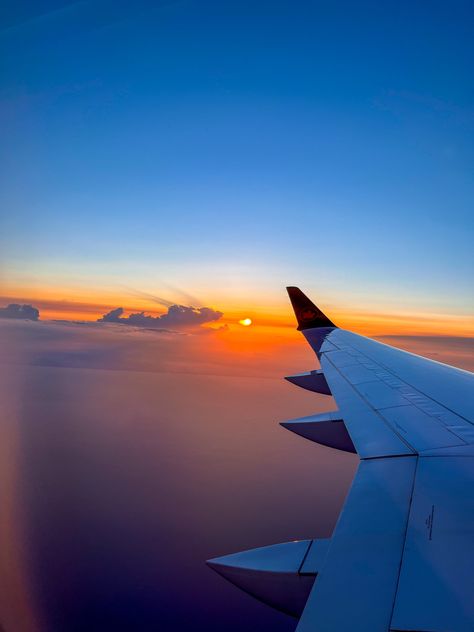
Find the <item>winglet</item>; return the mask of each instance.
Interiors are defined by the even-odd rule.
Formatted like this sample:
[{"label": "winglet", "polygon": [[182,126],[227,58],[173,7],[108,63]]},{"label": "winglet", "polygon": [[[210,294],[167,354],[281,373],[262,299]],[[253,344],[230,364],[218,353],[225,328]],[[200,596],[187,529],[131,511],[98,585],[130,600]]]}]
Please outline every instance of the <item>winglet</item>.
[{"label": "winglet", "polygon": [[316,328],[327,327],[336,327],[332,321],[317,307],[312,302],[298,287],[292,287],[287,287],[288,294],[294,310],[297,319],[299,331]]}]

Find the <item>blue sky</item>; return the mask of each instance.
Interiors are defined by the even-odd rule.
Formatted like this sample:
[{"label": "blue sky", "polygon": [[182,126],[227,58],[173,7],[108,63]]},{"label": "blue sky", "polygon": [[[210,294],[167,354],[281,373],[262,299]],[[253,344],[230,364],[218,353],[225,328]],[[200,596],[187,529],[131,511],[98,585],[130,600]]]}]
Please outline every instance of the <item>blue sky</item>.
[{"label": "blue sky", "polygon": [[115,2],[100,0],[71,3],[54,2],[6,3],[2,21],[1,118],[3,122],[0,236],[2,279],[7,285],[45,288],[86,286],[95,292],[124,285],[149,291],[175,285],[213,301],[286,301],[282,286],[297,283],[335,303],[350,305],[365,301],[390,309],[401,305],[422,311],[465,313],[472,311],[474,115],[472,4],[467,2]]}]

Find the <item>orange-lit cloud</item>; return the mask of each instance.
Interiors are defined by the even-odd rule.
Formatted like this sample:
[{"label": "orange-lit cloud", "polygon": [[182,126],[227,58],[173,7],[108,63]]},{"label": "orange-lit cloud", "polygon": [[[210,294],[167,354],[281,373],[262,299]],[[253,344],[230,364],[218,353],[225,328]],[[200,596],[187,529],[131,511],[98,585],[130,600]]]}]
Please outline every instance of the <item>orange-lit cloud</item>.
[{"label": "orange-lit cloud", "polygon": [[[88,301],[84,300],[79,300],[46,298],[32,294],[25,295],[5,296],[0,296],[0,304],[4,306],[11,303],[22,303],[32,304],[40,310],[41,320],[70,320],[95,321],[110,310],[115,308],[123,303],[123,298],[118,297],[111,303],[97,302],[92,299]],[[144,307],[139,301],[134,301],[126,306],[126,313],[143,311]],[[148,313],[154,316],[163,314],[166,310],[147,305],[145,309]]]},{"label": "orange-lit cloud", "polygon": [[[24,286],[13,293],[13,287],[9,287],[9,292],[0,297],[0,307],[12,303],[25,303],[32,304],[40,310],[42,320],[74,320],[95,321],[104,314],[118,307],[123,307],[125,316],[142,311],[151,316],[156,317],[166,313],[166,309],[158,305],[155,296],[145,292],[110,291],[106,292],[91,289],[79,288],[74,289],[29,287]],[[450,313],[428,313],[414,310],[406,311],[377,308],[363,309],[349,305],[344,308],[339,305],[324,305],[323,310],[341,327],[369,336],[390,334],[399,335],[448,335],[467,336],[474,335],[474,319],[471,315]],[[251,297],[236,299],[233,303],[227,295],[225,300],[219,301],[218,305],[212,305],[216,301],[209,300],[204,303],[225,313],[220,322],[231,327],[240,321],[249,318],[252,322],[252,329],[264,338],[267,328],[280,329],[279,336],[286,336],[284,329],[291,330],[296,326],[291,309],[284,296],[279,303],[263,301],[257,301]],[[243,308],[235,303],[242,303]]]}]

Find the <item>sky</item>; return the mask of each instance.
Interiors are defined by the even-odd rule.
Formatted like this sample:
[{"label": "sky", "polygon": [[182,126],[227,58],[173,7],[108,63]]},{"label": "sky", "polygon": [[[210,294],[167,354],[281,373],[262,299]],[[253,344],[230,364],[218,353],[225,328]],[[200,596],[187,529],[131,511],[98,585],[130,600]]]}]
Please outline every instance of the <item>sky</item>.
[{"label": "sky", "polygon": [[261,630],[292,632],[296,623],[252,600],[206,569],[204,559],[271,543],[330,535],[356,467],[357,457],[311,443],[279,427],[278,421],[335,409],[331,398],[297,389],[281,377],[318,367],[313,353],[297,331],[284,286],[299,285],[336,324],[419,354],[473,371],[474,163],[473,5],[469,2],[409,2],[141,0],[17,0],[0,4],[0,386],[2,405],[0,431],[0,627],[26,632],[56,630],[152,629]]},{"label": "sky", "polygon": [[93,321],[111,309],[167,311],[149,297],[159,295],[171,303],[205,306],[222,311],[229,323],[252,314],[257,323],[272,325],[291,322],[284,285],[299,284],[340,323],[367,334],[432,333],[472,334],[474,111],[472,9],[471,2],[251,2],[86,0],[78,2],[9,2],[2,4],[0,116],[2,120],[0,218],[0,277],[2,304],[18,301],[34,304],[45,318],[80,318]]}]

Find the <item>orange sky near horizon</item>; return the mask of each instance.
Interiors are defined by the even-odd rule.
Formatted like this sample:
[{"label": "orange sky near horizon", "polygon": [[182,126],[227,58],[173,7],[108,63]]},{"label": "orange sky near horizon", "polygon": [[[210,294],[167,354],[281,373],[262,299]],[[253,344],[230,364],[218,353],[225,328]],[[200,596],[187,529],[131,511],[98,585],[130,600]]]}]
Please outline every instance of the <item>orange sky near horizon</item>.
[{"label": "orange sky near horizon", "polygon": [[[119,292],[69,291],[57,288],[22,288],[15,292],[10,287],[8,292],[0,296],[0,307],[12,303],[28,303],[40,309],[40,320],[68,320],[95,321],[109,311],[118,307],[124,307],[125,315],[143,311],[152,316],[158,316],[166,312],[166,308],[146,296],[128,296]],[[360,307],[325,304],[320,303],[321,308],[340,326],[368,336],[387,335],[437,335],[474,336],[474,317],[464,314],[450,314],[396,310],[385,310],[381,307],[366,309]],[[254,324],[249,328],[264,338],[268,335],[274,335],[277,327],[281,336],[295,328],[295,322],[290,305],[282,290],[282,301],[278,304],[266,304],[266,296],[259,305],[253,297],[237,299],[231,303],[228,299],[221,302],[205,302],[206,306],[222,311],[225,316],[209,326],[227,324],[233,329],[243,329],[238,323],[240,319],[250,317]],[[176,300],[180,305],[185,302]],[[256,342],[254,335],[250,337]],[[244,307],[237,306],[240,302]]]}]

